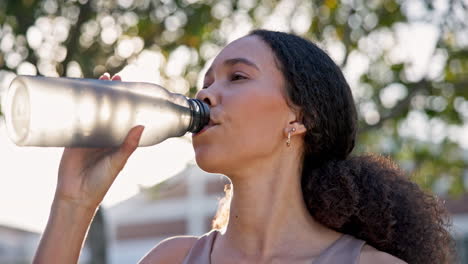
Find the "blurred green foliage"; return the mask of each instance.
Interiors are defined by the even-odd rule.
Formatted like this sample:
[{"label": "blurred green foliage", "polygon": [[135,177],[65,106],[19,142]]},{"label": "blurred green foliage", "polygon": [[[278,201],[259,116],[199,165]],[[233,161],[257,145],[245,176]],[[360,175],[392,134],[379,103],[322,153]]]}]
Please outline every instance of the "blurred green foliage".
[{"label": "blurred green foliage", "polygon": [[[95,78],[105,72],[116,73],[135,61],[143,51],[159,52],[165,58],[158,69],[146,69],[161,75],[162,85],[177,77],[165,70],[173,55],[181,46],[191,58],[178,73],[186,81],[187,89],[181,89],[191,97],[197,92],[198,75],[210,58],[232,39],[247,33],[251,29],[263,27],[291,32],[304,36],[316,42],[327,51],[344,70],[352,87],[361,117],[357,152],[377,152],[394,157],[422,187],[441,193],[461,194],[467,191],[468,121],[468,13],[466,0],[435,1],[427,0],[404,1],[400,0],[319,0],[315,1],[305,0],[107,0],[2,0],[0,4],[0,85],[7,86],[8,73],[24,73],[54,76],[77,76]],[[427,37],[416,34],[429,28]],[[406,32],[407,38],[400,38]]]}]

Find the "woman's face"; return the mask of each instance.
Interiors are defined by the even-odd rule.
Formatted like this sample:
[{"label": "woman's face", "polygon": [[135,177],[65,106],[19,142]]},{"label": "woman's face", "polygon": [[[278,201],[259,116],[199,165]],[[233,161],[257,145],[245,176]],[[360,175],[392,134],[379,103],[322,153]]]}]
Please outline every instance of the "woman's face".
[{"label": "woman's face", "polygon": [[223,49],[213,62],[204,79],[204,89],[198,93],[197,98],[209,104],[211,108],[211,123],[199,133],[193,135],[193,145],[195,152],[197,164],[205,171],[229,175],[247,169],[271,164],[274,160],[275,154],[280,153],[282,149],[286,147],[284,131],[289,123],[295,120],[295,115],[288,106],[284,96],[284,77],[276,65],[271,49],[257,36],[247,36],[233,42]]}]

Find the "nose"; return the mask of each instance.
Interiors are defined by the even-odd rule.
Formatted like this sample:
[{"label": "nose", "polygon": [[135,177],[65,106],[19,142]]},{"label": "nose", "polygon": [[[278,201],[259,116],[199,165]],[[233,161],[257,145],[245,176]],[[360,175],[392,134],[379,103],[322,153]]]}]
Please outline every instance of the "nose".
[{"label": "nose", "polygon": [[217,101],[215,95],[207,89],[202,89],[197,93],[196,98],[202,101],[211,107],[214,107],[217,103]]}]

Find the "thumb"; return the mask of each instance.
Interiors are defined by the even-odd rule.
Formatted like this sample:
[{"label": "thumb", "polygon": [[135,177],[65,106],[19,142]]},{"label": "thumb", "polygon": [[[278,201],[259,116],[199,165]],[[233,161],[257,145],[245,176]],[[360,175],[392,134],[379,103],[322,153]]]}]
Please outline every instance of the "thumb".
[{"label": "thumb", "polygon": [[140,125],[135,127],[130,130],[121,146],[117,150],[116,152],[112,154],[111,158],[111,162],[112,166],[118,170],[116,171],[121,171],[126,163],[131,154],[135,151],[138,146],[140,140],[145,126]]}]

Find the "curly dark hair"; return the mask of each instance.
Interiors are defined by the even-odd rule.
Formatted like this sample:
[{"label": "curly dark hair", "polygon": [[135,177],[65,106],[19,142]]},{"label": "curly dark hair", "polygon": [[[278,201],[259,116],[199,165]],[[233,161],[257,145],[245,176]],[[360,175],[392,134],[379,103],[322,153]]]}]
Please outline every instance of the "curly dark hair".
[{"label": "curly dark hair", "polygon": [[[452,263],[454,259],[454,242],[449,232],[450,220],[447,212],[435,196],[425,192],[414,183],[408,180],[404,172],[388,158],[372,154],[358,156],[350,155],[354,147],[357,129],[357,113],[351,90],[340,69],[324,51],[308,40],[292,34],[263,30],[254,30],[248,36],[258,36],[272,49],[277,65],[286,80],[285,94],[290,105],[299,109],[301,120],[307,129],[304,139],[303,165],[301,182],[304,200],[310,213],[316,220],[332,229],[361,239],[377,249],[393,255],[409,263]],[[212,224],[214,228],[222,227],[223,223],[219,218],[225,218],[228,208],[225,197]],[[227,197],[231,196],[228,189]]]}]

